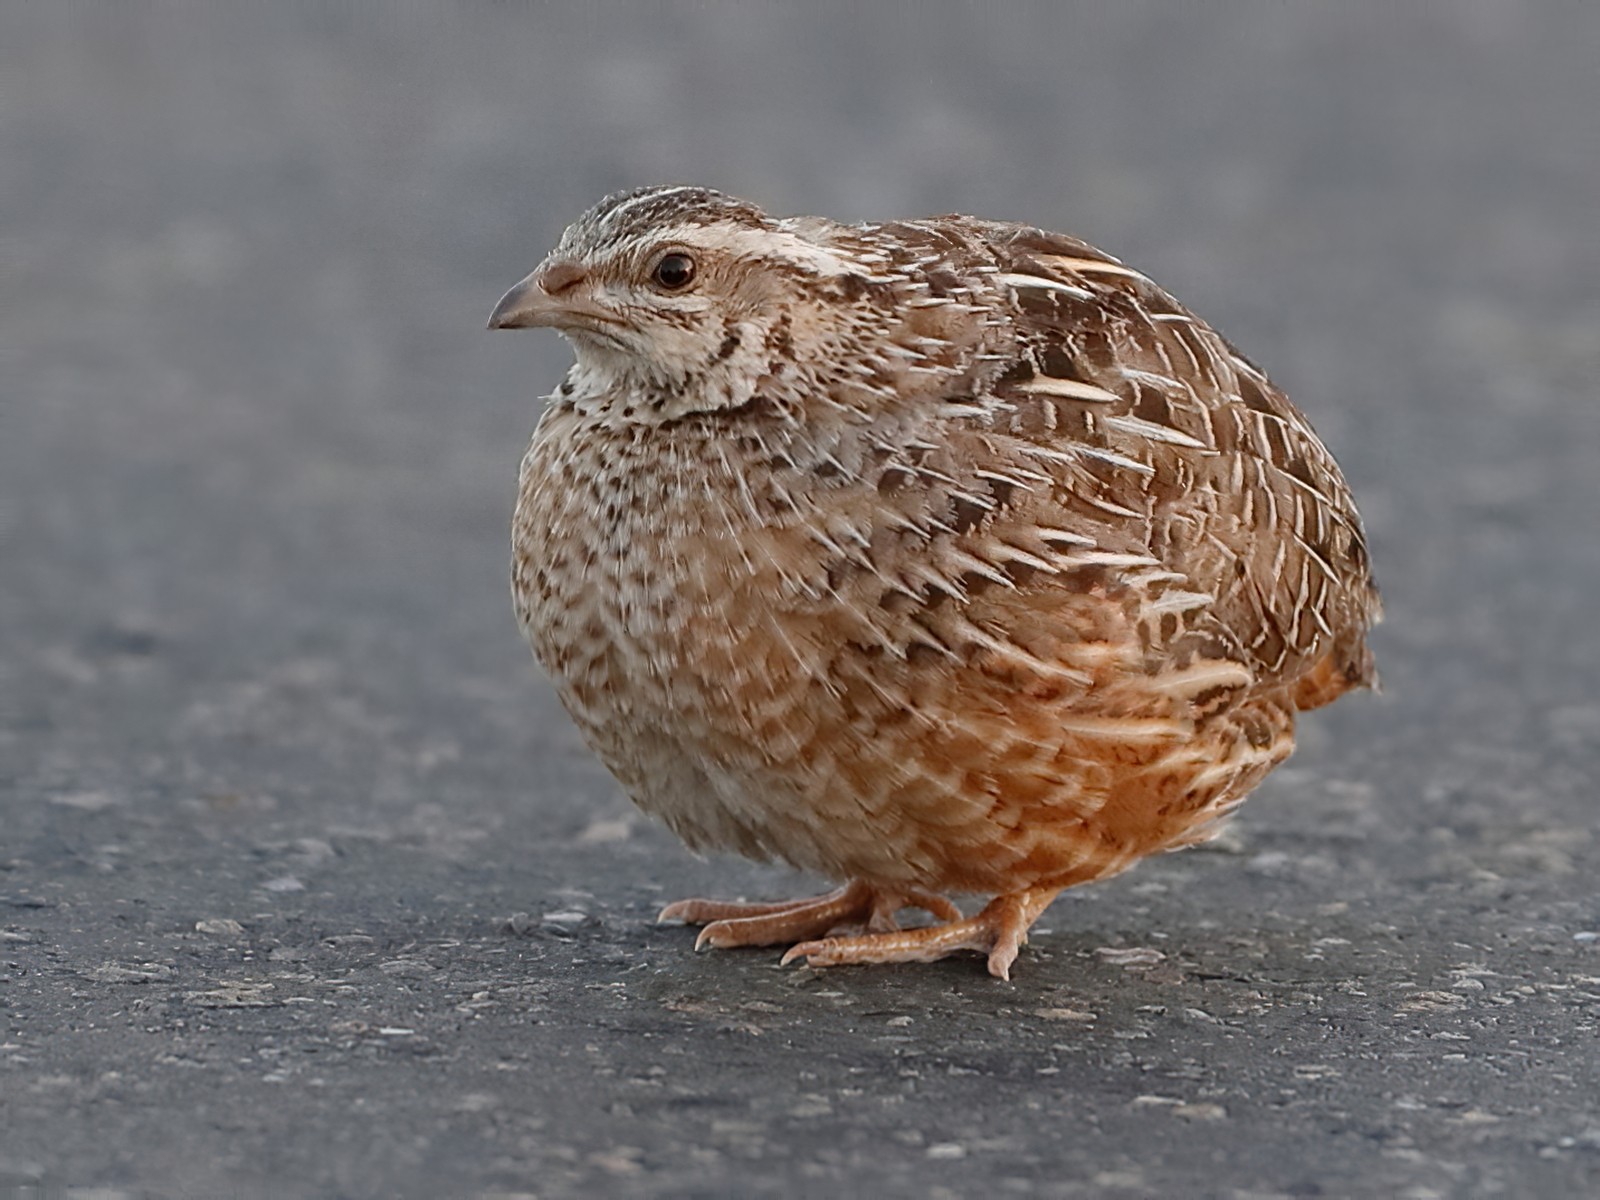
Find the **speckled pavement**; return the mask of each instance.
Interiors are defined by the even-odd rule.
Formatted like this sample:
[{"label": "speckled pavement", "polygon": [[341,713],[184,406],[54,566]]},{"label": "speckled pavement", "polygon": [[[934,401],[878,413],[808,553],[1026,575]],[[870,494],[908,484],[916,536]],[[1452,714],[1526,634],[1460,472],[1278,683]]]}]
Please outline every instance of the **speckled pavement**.
[{"label": "speckled pavement", "polygon": [[[1579,3],[1351,4],[885,5],[13,5],[0,12],[0,1197],[521,1196],[1567,1197],[1600,1194],[1600,236],[1600,7]],[[689,893],[784,895],[820,882],[731,861],[699,862],[633,812],[575,736],[516,635],[505,584],[508,518],[520,449],[566,355],[555,336],[486,334],[488,309],[586,205],[611,187],[669,179],[705,181],[785,210],[852,218],[963,210],[1072,230],[1145,268],[1260,360],[1309,413],[1346,468],[1367,517],[1389,616],[1375,640],[1387,690],[1308,717],[1299,755],[1264,786],[1221,841],[1061,898],[1005,986],[971,957],[913,969],[779,970],[776,951],[692,954],[693,931],[651,923],[661,901]]]}]

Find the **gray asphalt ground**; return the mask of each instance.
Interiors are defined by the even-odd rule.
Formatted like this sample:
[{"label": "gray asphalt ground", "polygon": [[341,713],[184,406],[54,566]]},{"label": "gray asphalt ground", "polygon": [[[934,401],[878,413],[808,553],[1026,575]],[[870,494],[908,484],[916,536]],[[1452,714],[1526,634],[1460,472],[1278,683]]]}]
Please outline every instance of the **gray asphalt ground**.
[{"label": "gray asphalt ground", "polygon": [[[1487,0],[1447,5],[1265,3],[666,5],[7,5],[0,15],[0,1196],[1591,1196],[1600,1192],[1600,771],[1600,6]],[[1263,362],[1310,413],[1346,467],[1367,516],[1389,612],[1376,643],[1388,689],[1307,719],[1301,748],[1212,849],[1167,857],[1057,902],[1007,986],[972,959],[893,969],[779,970],[775,951],[693,955],[691,931],[651,924],[659,903],[688,893],[786,895],[820,883],[732,861],[698,861],[633,811],[581,746],[516,636],[504,577],[514,472],[539,404],[567,361],[555,336],[485,333],[487,311],[581,210],[612,187],[673,179],[707,182],[786,210],[853,218],[964,210],[1075,231],[1147,269]]]}]

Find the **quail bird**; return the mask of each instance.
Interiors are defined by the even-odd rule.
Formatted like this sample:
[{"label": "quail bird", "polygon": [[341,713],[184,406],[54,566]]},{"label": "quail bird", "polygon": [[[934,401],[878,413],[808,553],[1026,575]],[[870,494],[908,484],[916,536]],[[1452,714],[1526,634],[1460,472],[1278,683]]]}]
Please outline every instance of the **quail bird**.
[{"label": "quail bird", "polygon": [[[1005,979],[1031,924],[1064,888],[1115,874],[1146,855],[1199,842],[1292,750],[1296,715],[1376,680],[1366,637],[1380,610],[1361,522],[1342,473],[1304,417],[1249,359],[1142,273],[1071,236],[960,215],[862,225],[767,214],[751,203],[698,186],[658,186],[609,195],[572,225],[546,259],[498,303],[491,328],[555,327],[577,360],[547,403],[523,462],[514,525],[513,595],[520,626],[584,738],[640,808],[662,819],[689,846],[784,861],[842,884],[821,897],[771,905],[680,900],[661,915],[703,925],[700,946],[777,945],[813,965],[931,960],[974,949]],[[902,930],[895,915],[915,906],[938,922]],[[993,897],[966,917],[947,893]]]}]

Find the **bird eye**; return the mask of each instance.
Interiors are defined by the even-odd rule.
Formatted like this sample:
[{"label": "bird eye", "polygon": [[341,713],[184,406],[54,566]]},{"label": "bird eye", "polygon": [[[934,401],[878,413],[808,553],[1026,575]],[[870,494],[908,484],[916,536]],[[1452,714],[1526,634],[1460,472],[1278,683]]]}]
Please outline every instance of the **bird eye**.
[{"label": "bird eye", "polygon": [[668,290],[679,290],[685,287],[693,280],[695,273],[695,263],[688,255],[674,252],[663,256],[652,271],[652,279],[659,286]]}]

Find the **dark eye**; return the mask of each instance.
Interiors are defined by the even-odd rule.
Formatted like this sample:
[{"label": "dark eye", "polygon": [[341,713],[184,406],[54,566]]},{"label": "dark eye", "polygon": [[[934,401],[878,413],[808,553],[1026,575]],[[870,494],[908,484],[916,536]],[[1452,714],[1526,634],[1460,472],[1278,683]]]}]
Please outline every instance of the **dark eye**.
[{"label": "dark eye", "polygon": [[683,253],[671,253],[664,256],[656,265],[652,273],[652,280],[662,288],[669,290],[679,290],[685,287],[693,280],[695,273],[695,265],[693,259]]}]

